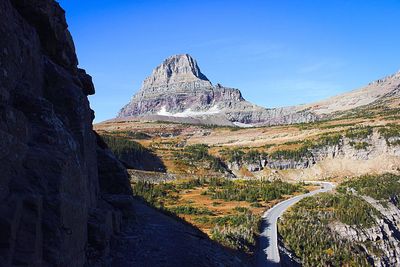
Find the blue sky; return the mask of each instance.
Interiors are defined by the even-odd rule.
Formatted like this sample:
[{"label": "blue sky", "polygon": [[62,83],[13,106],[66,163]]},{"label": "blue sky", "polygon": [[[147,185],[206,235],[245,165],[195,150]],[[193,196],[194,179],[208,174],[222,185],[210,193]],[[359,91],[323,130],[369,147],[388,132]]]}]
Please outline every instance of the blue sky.
[{"label": "blue sky", "polygon": [[360,87],[372,81],[400,70],[400,19],[400,0],[394,0],[254,0],[232,1],[204,0],[200,1],[166,0],[60,0],[60,4],[66,11],[67,18],[75,43],[80,64],[93,76],[96,88],[96,95],[90,97],[91,105],[96,113],[96,123],[114,117],[119,109],[129,101],[132,96],[140,87],[141,83],[162,60],[173,54],[189,53],[197,60],[202,71],[212,82],[241,89],[243,96],[253,103],[267,107],[274,107],[299,104],[318,100]]}]

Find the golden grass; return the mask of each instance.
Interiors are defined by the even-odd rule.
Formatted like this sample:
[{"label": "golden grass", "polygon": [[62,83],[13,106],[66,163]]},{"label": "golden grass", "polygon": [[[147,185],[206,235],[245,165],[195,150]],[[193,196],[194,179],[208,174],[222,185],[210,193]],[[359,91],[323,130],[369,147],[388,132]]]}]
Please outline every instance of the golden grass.
[{"label": "golden grass", "polygon": [[[234,209],[237,207],[243,207],[247,208],[255,214],[260,216],[272,203],[263,204],[261,201],[262,207],[251,207],[249,202],[243,201],[226,201],[217,199],[213,199],[207,195],[201,195],[202,192],[206,191],[208,187],[204,186],[193,189],[187,190],[182,190],[179,194],[180,198],[177,202],[172,205],[166,205],[167,209],[169,207],[191,204],[189,205],[199,208],[206,208],[213,212],[216,215],[211,217],[216,217],[234,214]],[[214,225],[211,223],[201,223],[195,220],[200,216],[194,215],[189,215],[179,214],[178,216],[184,219],[197,227],[206,234],[210,235],[210,230]]]}]

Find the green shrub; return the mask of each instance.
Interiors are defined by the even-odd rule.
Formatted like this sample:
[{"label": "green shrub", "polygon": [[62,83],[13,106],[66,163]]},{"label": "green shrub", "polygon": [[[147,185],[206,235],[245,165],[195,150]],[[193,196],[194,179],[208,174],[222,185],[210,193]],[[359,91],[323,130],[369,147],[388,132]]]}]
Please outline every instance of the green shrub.
[{"label": "green shrub", "polygon": [[226,186],[233,185],[234,182],[231,180],[223,178],[219,178],[213,177],[209,179],[209,184],[211,187],[215,187]]},{"label": "green shrub", "polygon": [[245,153],[241,150],[237,148],[233,148],[235,149],[224,149],[220,151],[221,155],[229,162],[241,162]]},{"label": "green shrub", "polygon": [[200,187],[208,183],[207,182],[205,179],[199,178],[195,178],[197,179],[191,179],[187,181],[183,182],[177,184],[177,188],[180,189],[193,189],[197,187]]},{"label": "green shrub", "polygon": [[173,201],[173,202],[178,200],[177,194],[171,194],[178,192],[173,184],[169,183],[165,183],[155,184],[145,181],[139,181],[131,185],[132,187],[133,195],[139,197],[143,199],[150,204],[156,207],[160,208],[164,206],[164,201]]},{"label": "green shrub", "polygon": [[187,157],[191,160],[197,161],[201,160],[206,159],[209,157],[208,150],[209,147],[207,145],[203,144],[196,144],[194,145],[186,146],[183,151],[184,151],[186,157]]},{"label": "green shrub", "polygon": [[119,137],[112,136],[106,135],[102,135],[101,137],[108,146],[113,153],[119,158],[122,158],[123,156],[128,154],[133,156],[139,158],[145,154],[148,153],[148,150],[140,144],[134,141],[129,140]]},{"label": "green shrub", "polygon": [[329,146],[334,146],[339,145],[341,140],[342,140],[342,135],[340,134],[323,134],[315,141],[311,144],[311,148],[315,148]]},{"label": "green shrub", "polygon": [[299,184],[294,184],[285,182],[278,180],[272,182],[268,181],[264,181],[252,180],[254,181],[236,182],[230,182],[214,187],[210,187],[207,191],[207,195],[209,195],[215,199],[222,199],[228,201],[246,201],[251,203],[256,202],[260,200],[264,201],[268,201],[282,198],[283,195],[287,195],[292,194],[303,189]]},{"label": "green shrub", "polygon": [[214,215],[212,211],[206,208],[199,208],[187,205],[181,205],[183,206],[179,206],[168,208],[169,211],[174,213],[177,214],[196,215]]},{"label": "green shrub", "polygon": [[373,131],[372,127],[368,126],[364,126],[366,127],[361,127],[351,128],[349,129],[345,132],[345,136],[350,139],[362,139],[366,138],[372,134],[373,132]]},{"label": "green shrub", "polygon": [[271,153],[270,157],[277,160],[282,159],[290,160],[299,161],[306,158],[312,157],[312,149],[316,149],[329,146],[335,146],[340,144],[342,139],[342,134],[337,134],[328,133],[320,135],[317,139],[313,140],[299,141],[293,141],[284,144],[301,144],[301,146],[294,149],[283,149],[277,150]]},{"label": "green shrub", "polygon": [[337,189],[337,190],[341,192],[345,192],[349,189],[355,189],[359,194],[369,196],[375,199],[380,200],[386,200],[393,199],[400,196],[400,175],[389,174],[377,175],[367,175],[352,179],[341,184]]},{"label": "green shrub", "polygon": [[239,212],[243,212],[241,213],[246,212],[250,211],[249,210],[248,208],[244,207],[243,207],[238,206],[233,209],[233,210]]},{"label": "green shrub", "polygon": [[282,144],[285,145],[293,145],[305,143],[304,142],[303,140],[297,140],[295,141],[289,141]]},{"label": "green shrub", "polygon": [[291,248],[297,256],[301,258],[302,264],[304,266],[368,266],[367,256],[361,244],[356,242],[352,242],[342,238],[331,228],[335,222],[339,222],[350,225],[355,225],[360,228],[373,226],[378,212],[362,199],[356,196],[345,194],[322,193],[315,196],[305,198],[293,206],[290,211],[284,213],[279,223],[278,228],[279,232],[287,246]]},{"label": "green shrub", "polygon": [[211,238],[217,241],[222,244],[231,248],[249,252],[253,249],[256,243],[256,237],[258,232],[259,226],[260,218],[247,209],[240,209],[239,214],[230,215],[219,217],[214,218],[212,222],[216,224],[211,230]]},{"label": "green shrub", "polygon": [[263,207],[263,205],[258,202],[254,202],[249,205],[252,207],[256,207],[254,208]]},{"label": "green shrub", "polygon": [[358,142],[350,141],[349,144],[351,146],[357,150],[363,150],[367,149],[370,145],[369,143],[365,142]]},{"label": "green shrub", "polygon": [[243,160],[248,163],[254,163],[259,162],[260,158],[265,157],[266,155],[265,153],[261,153],[257,150],[250,150],[244,155]]},{"label": "green shrub", "polygon": [[177,160],[181,161],[188,165],[193,166],[197,166],[201,163],[208,163],[210,169],[217,172],[225,172],[225,167],[223,163],[220,159],[209,154],[208,151],[209,147],[204,144],[196,144],[187,146],[181,151],[174,152],[174,156],[175,156]]},{"label": "green shrub", "polygon": [[309,151],[308,147],[302,146],[302,147],[292,150],[287,150],[289,149],[283,150],[277,150],[271,153],[270,152],[270,157],[277,160],[281,159],[285,159],[298,161],[303,159],[304,158],[311,157],[312,155],[313,154]]},{"label": "green shrub", "polygon": [[198,223],[205,224],[210,223],[211,221],[210,217],[206,216],[202,216],[194,218],[194,221]]},{"label": "green shrub", "polygon": [[397,146],[395,145],[400,145],[400,140],[393,140],[391,141],[392,138],[399,138],[400,136],[400,125],[390,124],[385,127],[378,130],[379,134],[386,140],[387,145],[392,146],[390,145]]}]

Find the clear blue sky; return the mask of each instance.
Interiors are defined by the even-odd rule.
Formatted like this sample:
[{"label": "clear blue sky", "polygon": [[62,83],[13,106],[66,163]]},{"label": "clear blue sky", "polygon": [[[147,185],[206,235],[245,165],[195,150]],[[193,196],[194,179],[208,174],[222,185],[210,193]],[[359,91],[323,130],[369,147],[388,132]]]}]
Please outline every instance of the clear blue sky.
[{"label": "clear blue sky", "polygon": [[310,102],[360,87],[374,80],[400,70],[400,0],[260,0],[226,1],[210,0],[186,1],[126,0],[60,0],[60,4],[66,10],[68,22],[74,39],[81,67],[86,69],[94,78],[97,95],[90,97],[91,105],[96,113],[96,122],[114,117],[118,111],[140,87],[142,80],[165,58],[173,54],[188,53],[197,59],[202,71],[214,84],[218,82],[226,86],[239,88],[247,100],[266,107],[276,107]]}]

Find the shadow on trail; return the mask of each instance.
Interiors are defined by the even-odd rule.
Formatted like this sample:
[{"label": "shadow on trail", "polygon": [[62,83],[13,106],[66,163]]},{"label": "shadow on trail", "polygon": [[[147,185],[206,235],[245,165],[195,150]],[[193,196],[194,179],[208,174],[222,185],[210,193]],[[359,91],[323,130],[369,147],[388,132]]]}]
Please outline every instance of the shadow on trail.
[{"label": "shadow on trail", "polygon": [[[266,254],[264,250],[266,248],[270,245],[270,238],[261,234],[258,239],[256,252],[254,258],[253,265],[257,267],[299,267],[302,265],[292,260],[290,256],[279,250],[280,261],[279,263],[268,260]],[[270,223],[263,219],[260,225],[260,229],[266,229],[270,227]],[[279,246],[283,246],[283,244],[280,236],[278,232],[279,239],[278,237],[278,242]]]},{"label": "shadow on trail", "polygon": [[[279,267],[282,265],[279,263],[273,262],[267,259],[267,256],[263,249],[267,248],[270,244],[270,239],[266,236],[260,235],[259,239],[258,237],[257,247],[254,259],[254,266],[259,267]],[[260,229],[265,229],[269,227],[270,227],[270,223],[265,220],[262,220],[260,225]]]}]

